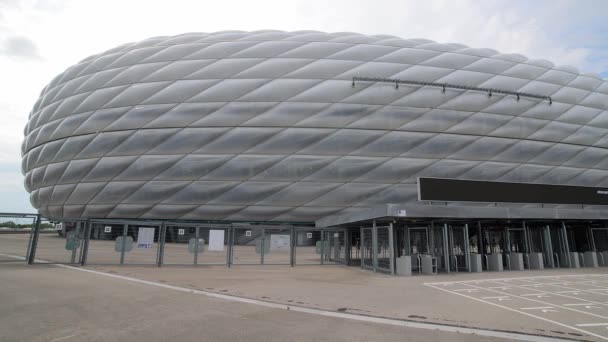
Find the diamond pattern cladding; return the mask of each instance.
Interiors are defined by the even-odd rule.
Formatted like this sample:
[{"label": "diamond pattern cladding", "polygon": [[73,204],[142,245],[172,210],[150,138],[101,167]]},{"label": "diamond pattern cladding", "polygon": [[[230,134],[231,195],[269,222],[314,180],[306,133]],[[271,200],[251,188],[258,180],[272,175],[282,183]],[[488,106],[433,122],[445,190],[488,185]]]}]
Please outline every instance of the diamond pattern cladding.
[{"label": "diamond pattern cladding", "polygon": [[[152,218],[240,220],[255,212],[255,220],[282,221],[311,221],[330,214],[355,211],[384,203],[416,202],[416,177],[426,176],[581,185],[608,186],[608,83],[596,75],[579,73],[576,69],[487,49],[474,49],[458,44],[440,44],[428,40],[343,33],[260,31],[254,32],[226,31],[213,33],[191,33],[170,37],[157,37],[125,45],[88,57],[56,77],[43,89],[30,114],[22,147],[25,182],[33,204],[45,216],[56,218]],[[443,93],[436,88],[361,82],[351,87],[352,76],[392,78],[451,83],[534,93],[553,97],[553,105],[545,101],[448,89]]]}]

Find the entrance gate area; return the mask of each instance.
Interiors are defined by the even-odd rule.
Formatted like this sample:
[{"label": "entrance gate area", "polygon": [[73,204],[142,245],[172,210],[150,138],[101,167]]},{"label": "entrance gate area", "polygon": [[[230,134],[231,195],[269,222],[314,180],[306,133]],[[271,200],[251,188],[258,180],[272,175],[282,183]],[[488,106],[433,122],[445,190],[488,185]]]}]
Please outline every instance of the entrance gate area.
[{"label": "entrance gate area", "polygon": [[[102,265],[251,265],[309,265],[346,264],[350,257],[350,238],[344,229],[336,228],[319,229],[313,227],[231,224],[213,224],[147,221],[92,220],[72,223],[61,237],[58,233],[22,235],[23,247],[33,246],[36,260],[46,263]],[[32,245],[33,240],[38,240],[37,246]]]},{"label": "entrance gate area", "polygon": [[361,245],[361,267],[372,271],[403,275],[460,272],[500,271],[567,267],[571,268],[608,266],[608,228],[604,221],[584,224],[579,222],[493,221],[405,221],[391,220],[387,225],[374,220],[371,225],[360,227]]},{"label": "entrance gate area", "polygon": [[65,223],[62,230],[40,230],[41,217],[30,214],[19,214],[22,220],[31,220],[34,230],[3,230],[0,234],[0,261],[8,261],[7,257],[19,257],[32,263],[37,259],[47,263],[77,264],[156,265],[315,265],[338,264],[358,266],[368,270],[390,274],[435,274],[441,272],[478,272],[553,268],[608,267],[608,226],[607,222],[559,221],[442,221],[406,220],[375,221],[358,227],[339,227],[323,228],[277,225],[194,223],[190,222],[94,220]]}]

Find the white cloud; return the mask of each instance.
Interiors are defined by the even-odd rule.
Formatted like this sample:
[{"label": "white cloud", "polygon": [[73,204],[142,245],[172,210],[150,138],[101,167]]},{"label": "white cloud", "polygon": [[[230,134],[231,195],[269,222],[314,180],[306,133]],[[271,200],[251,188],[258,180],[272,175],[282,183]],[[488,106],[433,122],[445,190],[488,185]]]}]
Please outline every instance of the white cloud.
[{"label": "white cloud", "polygon": [[20,36],[11,36],[6,38],[0,47],[0,54],[4,55],[9,58],[23,61],[32,60],[36,60],[41,58],[38,51],[37,47],[33,41],[26,37]]},{"label": "white cloud", "polygon": [[[371,34],[389,34],[406,38],[426,38],[442,42],[456,42],[475,47],[487,47],[508,53],[522,53],[532,58],[547,59],[559,64],[571,64],[585,71],[601,73],[608,70],[608,25],[605,20],[608,6],[607,1],[498,1],[458,0],[419,1],[405,0],[293,0],[152,1],[106,0],[102,1],[48,0],[0,0],[0,43],[0,48],[4,53],[0,55],[0,91],[3,95],[0,104],[3,119],[0,137],[0,163],[10,164],[19,178],[20,150],[23,128],[27,121],[27,116],[41,89],[56,75],[69,66],[88,56],[124,43],[158,35],[169,35],[194,31],[207,32],[238,29],[243,30],[273,29],[290,30],[350,31]],[[0,183],[0,192],[14,191],[13,184]],[[22,58],[36,55],[40,58]],[[0,211],[6,210],[1,202]]]}]

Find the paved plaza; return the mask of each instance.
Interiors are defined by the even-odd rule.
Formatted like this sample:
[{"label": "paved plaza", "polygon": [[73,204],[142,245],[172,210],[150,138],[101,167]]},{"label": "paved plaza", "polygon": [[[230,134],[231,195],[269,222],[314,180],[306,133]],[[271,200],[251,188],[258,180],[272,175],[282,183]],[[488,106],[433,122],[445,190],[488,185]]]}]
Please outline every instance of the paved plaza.
[{"label": "paved plaza", "polygon": [[[302,324],[326,326],[328,318],[342,322],[329,332],[318,331],[317,340],[398,340],[399,336],[414,340],[422,336],[435,340],[461,340],[514,339],[510,334],[516,333],[525,340],[541,341],[547,338],[592,341],[608,341],[608,275],[605,268],[553,269],[548,270],[471,273],[463,272],[428,276],[394,277],[339,265],[306,265],[291,267],[284,265],[253,265],[178,267],[173,266],[96,264],[85,267],[40,264],[29,266],[14,261],[27,238],[27,233],[18,237],[14,235],[0,235],[0,264],[3,283],[11,284],[12,293],[5,289],[1,298],[15,304],[14,310],[27,317],[29,310],[39,310],[34,303],[27,308],[19,302],[34,292],[38,303],[49,301],[45,296],[57,296],[51,289],[66,295],[63,305],[60,297],[52,299],[58,307],[76,305],[83,313],[89,309],[84,303],[91,297],[92,303],[107,301],[136,313],[160,305],[172,317],[172,310],[183,310],[166,299],[187,295],[191,303],[212,311],[221,306],[205,306],[209,299],[224,301],[237,312],[256,305],[269,316],[256,316],[272,330],[281,322],[271,320],[286,317],[292,323],[302,318]],[[68,252],[50,248],[60,240],[51,234],[42,234],[41,239],[39,258],[48,257],[65,258]],[[95,250],[98,256],[109,258],[116,264],[116,256],[110,241],[97,241],[100,248]],[[241,336],[232,322],[220,323],[229,327],[224,336],[238,340]],[[14,326],[14,314],[5,314],[0,325]],[[243,246],[242,254],[257,257],[251,246]],[[358,329],[360,323],[363,330],[361,336],[350,331],[342,334],[342,329]],[[51,326],[70,325],[69,321],[56,320]],[[292,339],[278,332],[274,340]],[[206,312],[201,317],[213,316],[214,312]],[[414,328],[411,324],[424,324],[420,329]],[[38,331],[40,341],[53,340],[40,338],[44,332]],[[428,329],[440,329],[430,336]],[[127,329],[129,322],[117,326]],[[61,308],[59,316],[65,314],[66,308]],[[310,260],[315,260],[314,252],[310,252]],[[27,275],[27,279],[18,280],[20,275]],[[138,254],[145,261],[149,255]],[[21,286],[21,281],[27,281],[29,286]],[[366,322],[346,322],[360,319]],[[136,319],[123,317],[126,322]],[[159,305],[156,295],[162,297]]]}]

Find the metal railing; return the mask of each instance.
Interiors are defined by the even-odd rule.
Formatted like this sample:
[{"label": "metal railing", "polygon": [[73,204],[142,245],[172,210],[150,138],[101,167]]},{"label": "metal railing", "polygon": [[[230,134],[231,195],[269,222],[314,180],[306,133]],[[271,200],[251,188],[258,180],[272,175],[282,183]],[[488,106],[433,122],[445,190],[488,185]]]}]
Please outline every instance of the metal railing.
[{"label": "metal railing", "polygon": [[442,93],[445,93],[447,88],[452,89],[466,90],[484,92],[490,97],[494,94],[500,94],[517,96],[516,97],[519,102],[520,97],[533,98],[543,100],[548,100],[550,105],[552,104],[552,98],[548,96],[523,92],[519,92],[501,89],[477,87],[447,83],[429,82],[410,80],[395,79],[389,78],[378,78],[356,76],[352,78],[352,86],[356,86],[356,81],[373,82],[391,83],[395,84],[395,88],[398,89],[400,84],[437,87],[442,88]]},{"label": "metal railing", "polygon": [[[158,266],[171,265],[224,265],[228,266],[250,264],[255,265],[266,264],[295,266],[297,260],[303,264],[345,264],[346,255],[344,230],[331,228],[320,228],[286,225],[266,225],[210,224],[193,222],[96,220],[79,221],[70,235],[46,234],[38,240],[40,218],[34,224],[30,237],[24,236],[22,249],[25,253],[25,259],[31,263],[97,265],[154,265]],[[138,241],[139,234],[149,233],[138,228],[155,229],[149,246],[140,248]],[[246,239],[237,240],[241,237],[258,237],[250,241]],[[72,244],[68,243],[72,235],[76,236]],[[209,236],[214,232],[215,240]],[[320,251],[316,251],[319,240]]]}]

